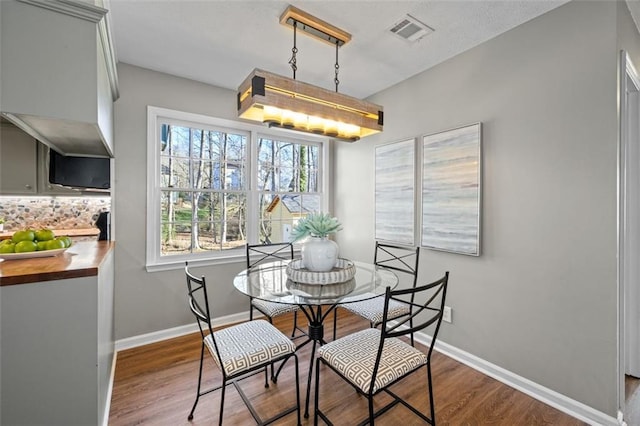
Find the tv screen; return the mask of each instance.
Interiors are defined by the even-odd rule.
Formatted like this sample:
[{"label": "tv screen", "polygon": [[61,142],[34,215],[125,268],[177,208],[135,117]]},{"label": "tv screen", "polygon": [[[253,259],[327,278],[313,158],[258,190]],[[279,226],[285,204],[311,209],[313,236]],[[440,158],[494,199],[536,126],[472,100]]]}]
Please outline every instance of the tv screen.
[{"label": "tv screen", "polygon": [[53,150],[49,150],[49,183],[76,188],[107,190],[110,189],[110,158],[74,156],[64,156]]}]

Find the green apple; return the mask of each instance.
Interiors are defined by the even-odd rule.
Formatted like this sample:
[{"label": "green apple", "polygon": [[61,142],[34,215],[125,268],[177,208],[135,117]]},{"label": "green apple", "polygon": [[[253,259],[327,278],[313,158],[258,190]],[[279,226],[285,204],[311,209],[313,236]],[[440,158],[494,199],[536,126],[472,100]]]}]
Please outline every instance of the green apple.
[{"label": "green apple", "polygon": [[40,241],[47,241],[51,240],[55,238],[54,232],[51,229],[43,228],[36,231],[35,232],[35,240]]},{"label": "green apple", "polygon": [[37,244],[32,241],[24,240],[15,244],[15,253],[32,252],[36,251],[37,249]]},{"label": "green apple", "polygon": [[64,241],[65,245],[67,248],[71,246],[72,245],[72,241],[70,237],[68,236],[63,236],[59,237],[56,237],[59,239],[63,241]]},{"label": "green apple", "polygon": [[42,251],[47,250],[47,247],[48,241],[38,241],[36,242],[37,246],[37,251]]},{"label": "green apple", "polygon": [[46,249],[49,250],[53,250],[58,249],[65,248],[65,242],[57,238],[55,239],[44,242],[46,243]]},{"label": "green apple", "polygon": [[0,244],[0,253],[14,253],[15,251],[15,245],[10,239],[2,241],[9,241],[9,243],[4,243]]},{"label": "green apple", "polygon": [[13,234],[12,239],[13,243],[18,243],[22,241],[32,241],[35,239],[35,235],[34,231],[27,229],[28,230],[23,230],[17,231]]},{"label": "green apple", "polygon": [[0,240],[0,246],[3,245],[11,244],[15,244],[10,237],[6,239]]}]

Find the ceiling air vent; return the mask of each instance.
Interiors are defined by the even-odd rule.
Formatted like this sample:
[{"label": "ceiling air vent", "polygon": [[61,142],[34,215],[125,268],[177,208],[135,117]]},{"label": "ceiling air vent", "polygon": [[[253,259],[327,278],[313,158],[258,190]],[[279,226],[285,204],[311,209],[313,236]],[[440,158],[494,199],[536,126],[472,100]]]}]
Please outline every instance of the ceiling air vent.
[{"label": "ceiling air vent", "polygon": [[415,18],[408,14],[391,27],[389,31],[399,37],[410,42],[414,42],[433,32],[434,30],[425,24],[419,21]]}]

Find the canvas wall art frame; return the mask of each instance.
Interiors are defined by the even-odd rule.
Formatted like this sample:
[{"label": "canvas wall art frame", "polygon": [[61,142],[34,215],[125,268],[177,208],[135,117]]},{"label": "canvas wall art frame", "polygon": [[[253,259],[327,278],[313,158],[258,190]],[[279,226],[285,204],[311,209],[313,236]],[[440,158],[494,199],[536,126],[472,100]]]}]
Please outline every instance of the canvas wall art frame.
[{"label": "canvas wall art frame", "polygon": [[481,123],[465,126],[429,135],[423,137],[422,154],[422,207],[421,246],[433,249],[475,256],[480,256],[481,173]]},{"label": "canvas wall art frame", "polygon": [[416,142],[415,137],[397,142],[375,146],[375,236],[376,240],[386,241],[406,245],[415,245],[415,158]]}]

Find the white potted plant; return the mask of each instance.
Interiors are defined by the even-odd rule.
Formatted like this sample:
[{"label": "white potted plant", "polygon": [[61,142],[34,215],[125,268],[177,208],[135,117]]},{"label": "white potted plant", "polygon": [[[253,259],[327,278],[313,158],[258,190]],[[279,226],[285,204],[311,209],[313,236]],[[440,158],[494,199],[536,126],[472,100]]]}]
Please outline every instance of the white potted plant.
[{"label": "white potted plant", "polygon": [[306,238],[308,239],[302,244],[302,263],[307,270],[318,272],[330,271],[336,263],[338,258],[338,245],[333,241],[327,238],[329,235],[342,230],[342,226],[338,220],[327,213],[312,213],[301,219],[296,223],[292,230],[292,238],[293,242]]}]

